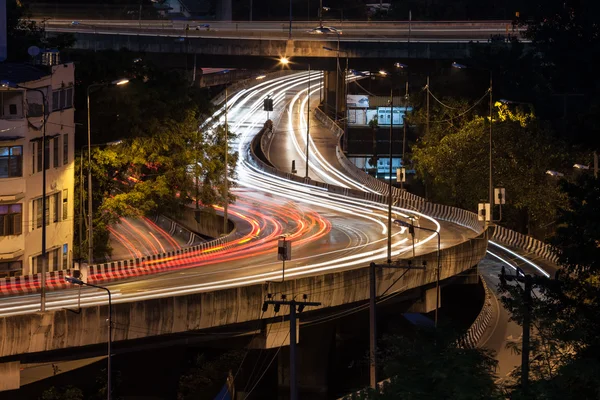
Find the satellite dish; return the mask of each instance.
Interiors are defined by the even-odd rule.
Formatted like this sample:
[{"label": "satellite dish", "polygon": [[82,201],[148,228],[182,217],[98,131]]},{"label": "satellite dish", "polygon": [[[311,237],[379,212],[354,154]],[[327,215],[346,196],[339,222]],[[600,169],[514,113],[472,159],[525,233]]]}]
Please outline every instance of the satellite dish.
[{"label": "satellite dish", "polygon": [[28,54],[33,57],[38,56],[40,52],[40,49],[36,46],[30,46],[28,49]]}]

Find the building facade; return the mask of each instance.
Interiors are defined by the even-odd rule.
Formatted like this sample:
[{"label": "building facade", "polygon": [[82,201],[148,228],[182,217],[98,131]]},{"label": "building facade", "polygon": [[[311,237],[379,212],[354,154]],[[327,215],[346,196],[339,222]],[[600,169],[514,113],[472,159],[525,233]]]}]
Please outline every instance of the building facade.
[{"label": "building facade", "polygon": [[[35,65],[11,63],[0,63],[0,131],[0,277],[36,274],[42,271],[42,212],[46,214],[46,236],[47,272],[69,268],[72,262],[74,207],[74,65],[70,63],[51,65]],[[46,209],[42,211],[42,176],[45,168],[46,174]],[[44,116],[43,95],[36,90],[42,90],[46,99],[46,119]],[[44,119],[47,144],[43,146]]]}]

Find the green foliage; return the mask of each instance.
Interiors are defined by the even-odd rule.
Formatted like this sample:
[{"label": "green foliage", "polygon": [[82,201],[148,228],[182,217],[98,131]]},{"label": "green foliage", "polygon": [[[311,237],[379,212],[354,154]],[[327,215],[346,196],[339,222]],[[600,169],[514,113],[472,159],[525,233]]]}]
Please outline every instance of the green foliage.
[{"label": "green foliage", "polygon": [[177,398],[179,400],[212,400],[226,382],[232,371],[238,367],[242,361],[244,356],[242,351],[236,350],[232,350],[218,356],[214,359],[210,359],[203,354],[199,354],[186,373],[180,377]]},{"label": "green foliage", "polygon": [[[127,51],[116,52],[110,51],[79,55],[76,68],[80,94],[77,98],[82,109],[86,109],[86,89],[94,82],[109,82],[120,77],[130,78],[130,83],[122,86],[95,87],[90,91],[91,143],[113,143],[92,147],[92,159],[95,257],[99,258],[110,251],[107,244],[108,234],[107,227],[122,217],[144,216],[159,213],[178,215],[182,209],[196,198],[208,209],[224,205],[225,127],[218,127],[212,132],[206,129],[200,131],[201,118],[212,111],[206,93],[199,88],[191,87],[188,80],[177,72],[159,69]],[[228,162],[229,188],[234,186],[237,153],[229,147]],[[228,142],[235,140],[236,134],[228,132]],[[229,193],[229,202],[235,201],[235,197]],[[79,119],[83,125],[87,125],[86,119]],[[78,113],[79,118],[85,117],[84,113]],[[87,171],[87,159],[83,166]]]},{"label": "green foliage", "polygon": [[495,378],[494,371],[497,363],[488,351],[480,349],[468,349],[459,347],[456,332],[442,328],[436,330],[420,330],[410,336],[393,335],[384,338],[382,360],[385,376],[392,377],[381,395],[371,391],[366,394],[365,399],[401,399],[405,400],[440,399],[466,400],[471,399],[500,399],[499,392],[494,382]]},{"label": "green foliage", "polygon": [[[549,181],[545,172],[549,169],[560,169],[567,164],[564,148],[545,124],[537,120],[531,110],[519,107],[513,108],[497,103],[494,109],[492,132],[493,143],[492,150],[494,187],[505,187],[508,200],[503,208],[503,217],[512,227],[522,231],[529,226],[542,226],[554,220],[554,211],[563,199],[556,185]],[[417,163],[417,171],[433,189],[435,201],[473,210],[479,202],[486,202],[489,197],[489,118],[471,114],[470,107],[460,101],[449,101],[449,107],[434,109],[429,135],[424,135],[413,149],[413,158]],[[422,113],[415,116],[417,120],[423,121]]]},{"label": "green foliage", "polygon": [[39,399],[42,400],[83,400],[84,398],[83,392],[78,388],[71,386],[67,386],[63,388],[56,388],[54,386],[44,391],[42,395]]},{"label": "green foliage", "polygon": [[[531,342],[531,390],[525,393],[517,386],[512,398],[527,399],[558,399],[571,398],[573,394],[585,399],[598,398],[600,394],[600,310],[600,270],[598,262],[598,246],[600,235],[596,222],[600,217],[600,181],[589,176],[581,176],[575,183],[562,182],[561,186],[568,198],[568,204],[560,208],[558,215],[559,228],[551,241],[559,250],[561,269],[558,281],[538,280],[532,300],[532,325],[534,329]],[[520,286],[508,286],[502,301],[518,323],[522,323],[525,310],[523,306],[523,291]],[[520,371],[516,371],[517,384]]]}]

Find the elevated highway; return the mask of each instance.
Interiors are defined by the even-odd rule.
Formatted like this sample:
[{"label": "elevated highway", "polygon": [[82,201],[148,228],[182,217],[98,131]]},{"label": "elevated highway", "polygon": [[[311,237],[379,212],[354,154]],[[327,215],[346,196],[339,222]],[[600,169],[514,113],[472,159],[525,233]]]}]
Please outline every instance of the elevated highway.
[{"label": "elevated highway", "polygon": [[[209,257],[157,260],[170,267],[167,273],[107,283],[114,296],[114,338],[115,342],[155,337],[190,331],[209,332],[227,327],[238,327],[240,332],[251,332],[257,320],[268,322],[275,316],[271,311],[262,314],[261,307],[266,293],[297,295],[307,294],[311,301],[320,301],[323,309],[361,302],[368,298],[368,262],[385,260],[387,207],[384,196],[353,178],[347,178],[336,186],[323,181],[300,178],[268,167],[254,158],[249,144],[265,120],[261,100],[268,94],[274,94],[276,108],[285,115],[295,92],[307,85],[307,73],[297,73],[268,81],[240,91],[228,101],[230,129],[239,134],[236,144],[241,158],[237,179],[237,217],[241,234],[252,232],[254,237],[238,243],[228,252]],[[46,313],[39,313],[39,298],[34,295],[0,298],[0,358],[13,374],[21,359],[36,357],[47,360],[58,352],[106,343],[108,306],[105,293],[94,290],[82,290],[81,314],[74,314],[66,310],[77,308],[79,294],[74,290],[63,290],[50,294]],[[398,193],[393,218],[418,217],[421,224],[440,231],[442,240],[441,263],[441,278],[445,279],[472,268],[486,255],[487,239],[474,214],[460,210],[429,204]],[[378,272],[378,294],[405,293],[416,288],[415,309],[425,312],[434,309],[436,250],[435,235],[421,236],[415,248],[416,258],[412,257],[412,247],[403,228],[394,228],[392,239],[392,258],[403,265],[411,257],[415,266],[427,262],[426,270],[411,269],[400,279],[401,270],[383,270]],[[293,260],[286,265],[284,282],[280,263],[275,258],[276,238],[286,232],[293,244]],[[278,140],[289,140],[295,132],[293,128],[278,136]],[[210,123],[222,122],[225,116],[220,112],[214,115]],[[260,223],[249,215],[262,214]],[[322,161],[318,168],[326,170]],[[439,221],[425,214],[434,214]]]},{"label": "elevated highway", "polygon": [[181,53],[234,56],[279,57],[283,55],[290,57],[309,57],[324,58],[331,57],[332,53],[324,50],[322,46],[333,47],[339,46],[349,58],[383,58],[453,59],[468,57],[472,45],[487,46],[492,37],[504,37],[500,41],[508,41],[509,37],[516,37],[523,41],[521,28],[513,26],[510,21],[426,22],[358,22],[330,23],[343,34],[314,34],[310,32],[319,24],[315,22],[293,22],[291,31],[287,22],[212,22],[206,27],[206,21],[173,22],[169,21],[110,21],[88,20],[74,21],[60,20],[49,20],[45,22],[47,32],[63,33],[67,32],[75,34],[77,41],[74,48],[96,50],[126,48],[133,51],[163,53]]}]

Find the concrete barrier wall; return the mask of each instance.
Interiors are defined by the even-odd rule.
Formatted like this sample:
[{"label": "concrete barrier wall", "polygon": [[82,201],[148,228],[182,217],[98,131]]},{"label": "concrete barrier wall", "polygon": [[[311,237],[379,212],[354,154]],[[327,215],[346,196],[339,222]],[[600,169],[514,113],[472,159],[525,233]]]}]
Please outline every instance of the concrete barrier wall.
[{"label": "concrete barrier wall", "polygon": [[[113,34],[75,33],[76,41],[74,48],[85,50],[119,50],[126,47],[129,51],[174,54],[189,54],[252,57],[280,57],[283,53],[290,57],[309,57],[330,58],[332,53],[323,49],[323,41],[302,39],[290,41],[276,37],[281,35],[250,31],[245,33],[245,39],[187,37],[183,42],[177,39],[183,35],[180,31],[168,32],[157,30],[154,36],[144,36],[133,33]],[[445,41],[441,42],[415,41],[408,43],[404,41],[392,42],[377,39],[356,39],[347,53],[349,58],[381,58],[381,53],[390,58],[433,59],[461,59],[469,57],[473,46],[488,47],[487,38],[481,37],[481,44],[471,43],[466,40],[454,42]]]},{"label": "concrete barrier wall", "polygon": [[492,240],[505,245],[511,246],[536,255],[554,264],[558,263],[558,258],[559,258],[557,250],[551,246],[540,241],[534,238],[497,225]]},{"label": "concrete barrier wall", "polygon": [[[186,228],[172,219],[162,215],[156,215],[153,219],[155,224],[159,227],[164,230],[172,237],[178,238],[187,241],[183,247],[190,247],[201,243],[207,241],[189,229]],[[201,230],[196,232],[202,232]]]},{"label": "concrete barrier wall", "polygon": [[[117,304],[113,305],[114,340],[118,341],[199,330],[274,317],[273,307],[263,314],[261,308],[267,293],[265,285],[261,283],[252,285],[187,295]],[[40,352],[97,344],[106,342],[108,308],[107,304],[82,308],[81,314],[74,314],[64,309],[0,318],[0,357],[15,356],[22,354]],[[324,308],[366,301],[369,297],[369,267],[330,273],[272,284],[268,292],[292,294],[308,294],[311,301],[321,302]],[[417,257],[412,265],[422,265],[423,260],[427,262],[426,270],[409,270],[402,279],[398,279],[406,271],[397,269],[377,269],[377,294],[382,295],[387,289],[387,294],[434,284],[436,279],[436,252]],[[441,251],[441,280],[458,274],[474,266],[485,256],[487,245],[485,234]]]},{"label": "concrete barrier wall", "polygon": [[[192,231],[198,232],[209,237],[216,238],[220,237],[223,232],[223,216],[215,213],[201,210],[198,219],[196,219],[195,211],[196,210],[190,207],[186,207],[183,212],[183,215],[175,220],[178,224]],[[232,225],[230,223],[229,228],[231,229]]]},{"label": "concrete barrier wall", "polygon": [[479,342],[483,334],[490,324],[492,316],[492,294],[485,281],[480,276],[479,280],[484,289],[485,296],[483,306],[474,322],[463,337],[461,343],[464,347],[475,348]]}]

